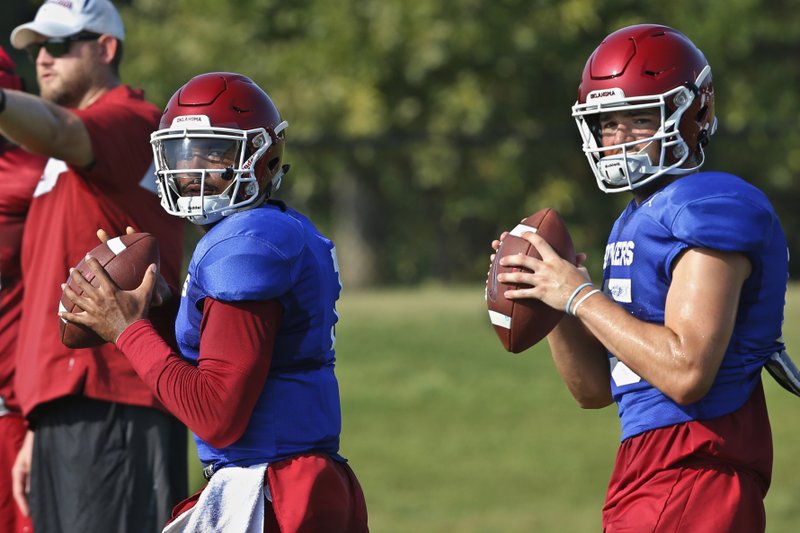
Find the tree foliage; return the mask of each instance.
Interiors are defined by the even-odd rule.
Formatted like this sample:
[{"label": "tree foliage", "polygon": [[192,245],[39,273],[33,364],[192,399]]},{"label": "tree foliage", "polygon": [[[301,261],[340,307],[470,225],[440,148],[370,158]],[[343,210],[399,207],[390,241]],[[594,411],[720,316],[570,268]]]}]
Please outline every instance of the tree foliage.
[{"label": "tree foliage", "polygon": [[704,51],[714,69],[720,130],[710,146],[708,167],[737,173],[767,191],[776,206],[796,256],[800,243],[799,189],[793,181],[800,170],[798,79],[800,49],[800,0],[719,0],[646,3],[629,0],[409,0],[238,0],[232,3],[207,0],[132,0],[119,4],[128,29],[123,76],[128,83],[146,88],[151,99],[162,106],[177,87],[198,73],[219,70],[245,73],[265,88],[289,122],[287,159],[294,165],[279,195],[310,214],[337,241],[344,275],[352,284],[479,280],[485,275],[491,239],[526,215],[546,205],[558,208],[569,222],[577,247],[590,253],[589,266],[597,273],[608,228],[628,196],[603,194],[594,186],[570,112],[584,61],[606,33],[629,24],[649,22],[668,24],[684,32]]}]

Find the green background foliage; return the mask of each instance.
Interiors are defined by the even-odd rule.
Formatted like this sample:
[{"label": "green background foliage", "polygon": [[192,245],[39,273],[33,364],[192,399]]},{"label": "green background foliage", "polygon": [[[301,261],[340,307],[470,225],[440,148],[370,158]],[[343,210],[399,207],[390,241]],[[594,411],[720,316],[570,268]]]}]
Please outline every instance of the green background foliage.
[{"label": "green background foliage", "polygon": [[[425,281],[470,282],[484,277],[488,242],[501,231],[540,207],[557,207],[568,221],[578,248],[589,253],[589,266],[598,271],[607,230],[628,195],[603,195],[593,183],[570,112],[584,61],[605,34],[628,24],[654,22],[678,27],[703,49],[714,69],[720,130],[710,146],[707,167],[737,173],[764,189],[773,201],[785,227],[794,256],[800,249],[800,212],[795,208],[800,192],[793,180],[800,170],[799,96],[800,0],[725,0],[650,2],[619,0],[297,0],[288,3],[274,0],[130,0],[117,2],[127,26],[126,55],[122,70],[124,81],[146,89],[151,99],[162,107],[177,87],[199,72],[231,70],[250,76],[267,90],[290,123],[287,159],[294,165],[279,195],[310,214],[338,243],[344,278],[349,285],[420,283]],[[30,18],[39,0],[4,2],[4,28]]]}]

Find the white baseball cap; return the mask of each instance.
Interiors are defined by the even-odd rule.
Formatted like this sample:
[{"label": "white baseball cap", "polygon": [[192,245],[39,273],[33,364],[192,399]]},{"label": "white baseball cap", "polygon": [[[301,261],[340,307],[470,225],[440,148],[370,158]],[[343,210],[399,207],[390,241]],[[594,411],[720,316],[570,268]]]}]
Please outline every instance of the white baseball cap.
[{"label": "white baseball cap", "polygon": [[12,31],[10,39],[12,45],[18,49],[23,49],[35,41],[39,35],[51,38],[61,38],[70,36],[83,31],[101,34],[109,34],[120,40],[124,40],[125,32],[122,20],[117,10],[109,0],[46,0],[37,12],[33,21],[19,26]]}]

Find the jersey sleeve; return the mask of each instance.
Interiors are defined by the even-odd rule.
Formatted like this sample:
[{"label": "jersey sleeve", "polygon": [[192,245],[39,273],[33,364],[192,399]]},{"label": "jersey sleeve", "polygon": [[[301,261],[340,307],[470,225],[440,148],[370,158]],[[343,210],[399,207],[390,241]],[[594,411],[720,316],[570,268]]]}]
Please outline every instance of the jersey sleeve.
[{"label": "jersey sleeve", "polygon": [[159,113],[156,107],[142,99],[136,92],[122,85],[95,104],[84,109],[72,110],[82,121],[90,138],[95,161],[86,169],[73,167],[78,174],[108,190],[123,191],[139,187],[141,182],[151,176],[152,153],[149,141],[150,133],[157,128]]},{"label": "jersey sleeve", "polygon": [[746,253],[756,251],[769,242],[776,222],[771,209],[757,199],[728,195],[721,195],[703,198],[686,203],[676,215],[672,224],[672,232],[674,236],[688,245],[728,252],[737,252]]},{"label": "jersey sleeve", "polygon": [[298,274],[298,251],[296,245],[281,245],[290,243],[283,243],[251,235],[236,235],[220,241],[215,244],[207,251],[198,264],[197,272],[198,282],[208,296],[221,301],[229,302],[247,300],[265,300],[277,298],[283,295],[295,284]]},{"label": "jersey sleeve", "polygon": [[159,335],[148,320],[139,320],[124,330],[117,340],[117,345],[129,359],[135,370],[166,408],[196,434],[211,445],[219,448],[227,446],[242,436],[246,429],[269,372],[275,340],[282,318],[280,303],[273,301],[226,304],[209,298],[204,303],[200,353],[197,367],[180,358]]}]

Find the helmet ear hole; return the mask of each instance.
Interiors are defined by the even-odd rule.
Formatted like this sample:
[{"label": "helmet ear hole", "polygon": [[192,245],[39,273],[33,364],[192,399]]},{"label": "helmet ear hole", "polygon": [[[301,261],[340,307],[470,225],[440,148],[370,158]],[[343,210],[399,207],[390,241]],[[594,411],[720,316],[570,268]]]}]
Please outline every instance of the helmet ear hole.
[{"label": "helmet ear hole", "polygon": [[702,129],[704,130],[701,130],[698,136],[698,145],[702,148],[706,147],[708,145],[709,139],[708,131],[706,129]]},{"label": "helmet ear hole", "polygon": [[279,156],[270,160],[267,165],[271,173],[274,173],[280,161],[280,160]]},{"label": "helmet ear hole", "polygon": [[709,120],[710,109],[708,105],[703,105],[696,115],[696,122],[702,125],[698,135],[698,146],[702,148],[708,145],[709,139],[709,129],[710,125],[708,124]]}]

